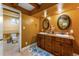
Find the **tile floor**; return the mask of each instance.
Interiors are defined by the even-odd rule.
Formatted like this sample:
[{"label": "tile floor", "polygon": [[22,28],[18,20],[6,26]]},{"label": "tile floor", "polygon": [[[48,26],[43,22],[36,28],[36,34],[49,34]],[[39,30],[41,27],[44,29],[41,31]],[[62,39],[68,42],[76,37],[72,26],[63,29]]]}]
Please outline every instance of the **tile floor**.
[{"label": "tile floor", "polygon": [[[4,51],[3,49],[4,53],[4,56],[55,56],[46,51],[36,46],[38,45],[36,43],[28,47],[24,50],[20,52],[19,52],[18,48],[18,44],[17,43],[15,44],[11,44],[13,43],[6,44],[4,41]],[[74,56],[79,56],[78,54],[74,54]]]},{"label": "tile floor", "polygon": [[3,43],[3,49],[4,47],[3,52],[4,50],[3,55],[6,56],[31,56],[31,54],[32,53],[28,52],[28,50],[26,50],[19,52],[18,45],[18,43],[12,44],[13,43],[9,43],[7,44],[5,40]]},{"label": "tile floor", "polygon": [[15,44],[10,43],[8,44],[5,43],[4,48],[4,56],[51,56],[53,55],[49,53],[42,49],[38,47],[37,48],[37,44],[34,44],[27,48],[26,50],[19,52],[17,46],[18,48],[18,44],[17,43]]},{"label": "tile floor", "polygon": [[26,49],[27,50],[30,52],[31,52],[32,56],[54,56],[52,54],[36,46],[38,45],[36,43]]},{"label": "tile floor", "polygon": [[4,41],[3,44],[3,49],[4,47],[3,52],[4,50],[3,54],[6,56],[13,56],[17,54],[19,50],[18,49],[18,43],[14,44],[10,43],[6,43],[6,41]]}]

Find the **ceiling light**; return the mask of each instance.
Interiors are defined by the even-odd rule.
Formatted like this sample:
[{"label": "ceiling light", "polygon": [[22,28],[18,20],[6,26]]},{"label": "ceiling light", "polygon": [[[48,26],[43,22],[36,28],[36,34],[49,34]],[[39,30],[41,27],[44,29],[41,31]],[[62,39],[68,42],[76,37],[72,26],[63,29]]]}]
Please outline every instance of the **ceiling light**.
[{"label": "ceiling light", "polygon": [[63,4],[61,3],[60,3],[57,5],[58,13],[62,13]]},{"label": "ceiling light", "polygon": [[34,9],[35,7],[28,3],[19,3],[18,5],[21,7],[30,11]]}]

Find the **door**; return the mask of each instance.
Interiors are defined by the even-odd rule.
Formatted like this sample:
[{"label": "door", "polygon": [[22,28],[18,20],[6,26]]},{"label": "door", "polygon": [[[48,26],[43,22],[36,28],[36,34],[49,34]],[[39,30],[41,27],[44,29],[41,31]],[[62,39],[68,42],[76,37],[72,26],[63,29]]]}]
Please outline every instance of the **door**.
[{"label": "door", "polygon": [[[21,49],[21,17],[20,16],[21,12],[13,8],[11,8],[7,6],[7,8],[4,4],[3,9],[4,7],[3,12],[3,19],[4,23],[3,24],[4,28],[4,32],[2,33],[6,36],[3,38],[5,38],[3,42],[4,42],[4,55],[8,55],[6,53],[8,53],[9,51],[13,52],[8,54],[9,55],[13,55],[12,54],[14,51],[16,55],[16,52],[15,51],[19,52]],[[14,34],[16,35],[13,35]]]}]

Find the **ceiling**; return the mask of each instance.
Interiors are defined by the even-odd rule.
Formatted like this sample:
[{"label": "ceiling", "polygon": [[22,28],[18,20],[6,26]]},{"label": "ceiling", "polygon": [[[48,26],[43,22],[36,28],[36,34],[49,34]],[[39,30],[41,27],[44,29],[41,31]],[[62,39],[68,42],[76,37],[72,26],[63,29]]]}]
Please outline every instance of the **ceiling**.
[{"label": "ceiling", "polygon": [[[66,13],[70,11],[77,10],[79,10],[79,3],[66,3],[62,4],[58,4],[51,6],[53,7],[47,8],[47,16],[52,16],[57,15],[61,14],[59,15]],[[40,12],[33,15],[33,16],[37,18],[41,18],[44,17],[44,11],[42,11]]]},{"label": "ceiling", "polygon": [[3,3],[3,4],[14,8],[19,10],[23,13],[29,15],[33,15],[48,8],[57,4],[58,3]]}]

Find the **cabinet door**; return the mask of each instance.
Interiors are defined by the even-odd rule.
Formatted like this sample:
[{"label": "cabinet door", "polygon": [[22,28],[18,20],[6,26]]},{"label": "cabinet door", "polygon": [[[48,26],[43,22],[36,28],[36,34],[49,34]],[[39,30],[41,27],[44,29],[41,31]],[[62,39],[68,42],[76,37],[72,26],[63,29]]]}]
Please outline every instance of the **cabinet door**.
[{"label": "cabinet door", "polygon": [[41,37],[42,36],[38,34],[37,37],[37,44],[40,48],[41,44],[40,41]]},{"label": "cabinet door", "polygon": [[45,41],[44,36],[43,34],[40,39],[40,42],[41,46],[40,47],[44,49],[45,48],[44,45],[45,47],[44,43],[44,39]]},{"label": "cabinet door", "polygon": [[67,44],[65,45],[72,46],[73,46],[73,40],[67,39],[62,39],[65,41],[63,42]]},{"label": "cabinet door", "polygon": [[60,41],[61,40],[57,40],[59,39],[55,37],[53,38],[52,39],[52,53],[58,56],[61,56],[62,54],[62,46],[60,45],[62,45]]},{"label": "cabinet door", "polygon": [[38,34],[37,37],[37,45],[42,48],[44,48],[44,35],[42,35]]},{"label": "cabinet door", "polygon": [[50,53],[51,51],[51,37],[47,36],[45,38],[45,50],[49,51]]},{"label": "cabinet door", "polygon": [[54,55],[54,51],[55,43],[55,38],[53,36],[51,39],[51,51]]},{"label": "cabinet door", "polygon": [[62,55],[65,56],[72,56],[73,54],[73,47],[68,45],[65,43],[64,43],[62,51]]},{"label": "cabinet door", "polygon": [[64,39],[63,45],[62,54],[64,56],[72,56],[73,54],[73,40],[68,39]]},{"label": "cabinet door", "polygon": [[58,42],[55,41],[54,44],[54,52],[56,55],[61,56],[62,54],[62,45],[61,47],[62,43]]},{"label": "cabinet door", "polygon": [[73,56],[73,49],[69,47],[63,47],[62,54],[64,56]]}]

